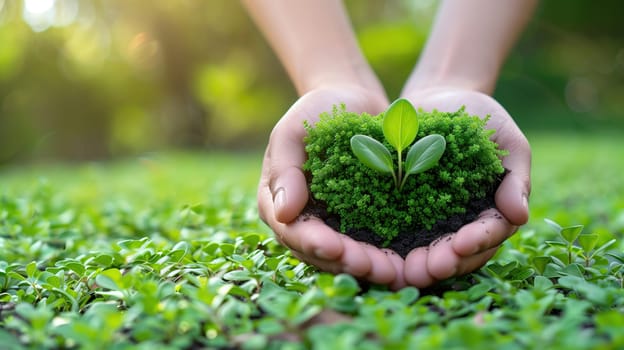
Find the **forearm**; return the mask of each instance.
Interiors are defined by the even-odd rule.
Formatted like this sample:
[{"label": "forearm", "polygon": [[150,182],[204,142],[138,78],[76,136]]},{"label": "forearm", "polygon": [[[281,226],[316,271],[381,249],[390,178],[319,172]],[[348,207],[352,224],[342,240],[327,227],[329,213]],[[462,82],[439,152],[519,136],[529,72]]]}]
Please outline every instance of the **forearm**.
[{"label": "forearm", "polygon": [[533,13],[538,0],[445,0],[440,6],[432,31],[422,55],[404,90],[410,91],[435,87],[452,87],[479,91],[489,94],[493,92],[499,72],[509,52]]},{"label": "forearm", "polygon": [[282,63],[300,95],[324,85],[356,85],[370,89],[384,91],[362,54],[341,1],[331,0],[297,1],[287,0],[245,0],[243,3],[254,20],[262,31]]}]

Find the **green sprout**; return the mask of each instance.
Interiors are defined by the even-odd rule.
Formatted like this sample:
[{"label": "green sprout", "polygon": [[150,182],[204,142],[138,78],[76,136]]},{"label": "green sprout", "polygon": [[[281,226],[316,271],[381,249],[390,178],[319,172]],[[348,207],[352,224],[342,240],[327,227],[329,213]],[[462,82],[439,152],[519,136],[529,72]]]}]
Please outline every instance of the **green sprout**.
[{"label": "green sprout", "polygon": [[372,169],[384,173],[391,173],[396,187],[401,190],[406,180],[409,175],[423,172],[437,165],[446,148],[446,143],[444,137],[438,134],[428,135],[420,139],[412,145],[407,153],[404,167],[402,153],[416,138],[419,126],[416,110],[407,99],[398,99],[389,106],[384,115],[383,124],[383,133],[386,140],[397,152],[398,165],[395,171],[391,153],[382,143],[369,136],[360,134],[354,135],[350,141],[353,153],[363,164]]}]

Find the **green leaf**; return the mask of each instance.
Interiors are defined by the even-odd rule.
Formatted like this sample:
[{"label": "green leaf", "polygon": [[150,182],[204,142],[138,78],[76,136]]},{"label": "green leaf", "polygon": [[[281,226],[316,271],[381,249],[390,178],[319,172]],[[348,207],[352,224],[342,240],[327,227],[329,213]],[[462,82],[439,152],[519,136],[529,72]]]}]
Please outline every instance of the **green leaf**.
[{"label": "green leaf", "polygon": [[38,271],[36,262],[32,261],[33,262],[28,263],[25,268],[27,276],[30,277],[34,277],[37,271]]},{"label": "green leaf", "polygon": [[358,283],[351,275],[344,274],[340,274],[335,276],[333,283],[336,291],[338,295],[351,297],[361,290]]},{"label": "green leaf", "polygon": [[552,220],[547,218],[545,218],[544,221],[554,230],[558,233],[561,232],[562,228],[559,224]]},{"label": "green leaf", "polygon": [[535,276],[534,281],[534,286],[536,289],[544,291],[549,289],[553,287],[553,283],[552,282],[549,278],[542,276]]},{"label": "green leaf", "polygon": [[621,254],[611,253],[606,253],[609,257],[614,259],[618,261],[620,264],[624,264],[624,256],[620,255]]},{"label": "green leaf", "polygon": [[117,269],[113,268],[101,272],[100,274],[96,276],[96,282],[98,286],[108,289],[118,291],[123,289],[124,284],[122,280],[122,273]]},{"label": "green leaf", "polygon": [[546,267],[552,260],[550,256],[535,256],[530,259],[532,263],[540,274],[544,273]]},{"label": "green leaf", "polygon": [[397,295],[402,303],[407,306],[416,301],[420,295],[420,293],[418,289],[414,287],[406,287],[397,292]]},{"label": "green leaf", "polygon": [[52,286],[57,288],[61,288],[62,287],[63,281],[59,276],[54,275],[50,275],[50,276],[46,278],[46,282],[50,284]]},{"label": "green leaf", "polygon": [[485,283],[480,283],[471,287],[467,290],[467,294],[470,300],[476,300],[481,298],[488,292],[493,288],[493,286],[489,284]]},{"label": "green leaf", "polygon": [[598,234],[581,234],[578,236],[578,240],[579,244],[586,254],[592,251],[595,247],[597,243],[599,238]]},{"label": "green leaf", "polygon": [[353,136],[351,139],[351,147],[354,154],[364,165],[374,170],[385,173],[393,173],[393,168],[391,155],[387,148],[382,143],[368,136],[359,134]]},{"label": "green leaf", "polygon": [[544,242],[544,243],[551,247],[567,248],[567,244],[563,242],[559,241],[556,241],[548,240]]},{"label": "green leaf", "polygon": [[595,284],[588,281],[581,277],[567,275],[569,276],[564,276],[558,279],[558,284],[564,287],[577,292],[584,296],[591,302],[600,305],[607,305],[611,304],[608,291],[602,288]]},{"label": "green leaf", "polygon": [[604,251],[612,245],[616,243],[617,240],[616,239],[612,239],[609,241],[597,248],[593,254],[595,257],[595,255]]},{"label": "green leaf", "polygon": [[5,292],[1,293],[0,294],[0,303],[2,303],[6,304],[10,302],[12,298],[12,296],[8,293],[3,293]]},{"label": "green leaf", "polygon": [[23,349],[25,348],[20,342],[17,336],[4,329],[0,329],[0,343],[4,345],[2,346],[6,349]]},{"label": "green leaf", "polygon": [[102,253],[94,257],[93,260],[96,264],[106,267],[111,266],[114,260],[113,256],[111,255],[106,253]]},{"label": "green leaf", "polygon": [[246,281],[251,279],[252,277],[249,271],[245,270],[235,270],[225,273],[223,277],[223,278],[228,281]]},{"label": "green leaf", "polygon": [[389,106],[385,113],[383,121],[383,132],[386,139],[399,153],[413,142],[417,134],[419,125],[415,108],[412,105],[407,99],[398,99]]},{"label": "green leaf", "polygon": [[446,142],[443,136],[437,134],[433,134],[424,137],[416,142],[410,149],[407,155],[406,162],[406,174],[415,174],[426,171],[436,165],[446,149]]},{"label": "green leaf", "polygon": [[583,225],[575,225],[573,226],[565,227],[561,229],[560,233],[561,235],[567,242],[572,243],[574,242],[582,231],[584,227]]}]

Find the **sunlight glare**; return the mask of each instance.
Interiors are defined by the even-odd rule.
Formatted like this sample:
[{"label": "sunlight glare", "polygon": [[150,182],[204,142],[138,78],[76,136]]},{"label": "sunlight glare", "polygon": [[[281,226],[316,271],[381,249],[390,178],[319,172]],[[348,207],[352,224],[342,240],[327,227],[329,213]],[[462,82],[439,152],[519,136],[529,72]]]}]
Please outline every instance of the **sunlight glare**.
[{"label": "sunlight glare", "polygon": [[79,5],[78,0],[24,0],[24,6],[23,17],[26,23],[36,32],[42,32],[53,26],[60,27],[71,25],[77,19],[79,12]]},{"label": "sunlight glare", "polygon": [[52,10],[55,4],[55,0],[25,0],[24,5],[25,10],[31,14],[35,15],[39,15],[44,14],[49,11]]},{"label": "sunlight glare", "polygon": [[23,17],[26,23],[36,32],[41,32],[46,30],[54,24],[55,14],[55,0],[24,0],[24,6]]}]

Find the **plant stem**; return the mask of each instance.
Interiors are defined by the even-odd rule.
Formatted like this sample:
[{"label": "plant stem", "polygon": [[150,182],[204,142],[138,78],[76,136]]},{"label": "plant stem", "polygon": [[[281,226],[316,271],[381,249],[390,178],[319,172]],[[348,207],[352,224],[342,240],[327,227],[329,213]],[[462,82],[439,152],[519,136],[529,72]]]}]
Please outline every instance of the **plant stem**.
[{"label": "plant stem", "polygon": [[392,176],[394,181],[395,186],[398,190],[399,186],[399,183],[396,175],[394,169],[392,172]]},{"label": "plant stem", "polygon": [[400,150],[397,150],[398,160],[398,179],[399,180],[395,179],[395,184],[398,189],[401,190],[403,184],[402,177],[402,155]]},{"label": "plant stem", "polygon": [[410,175],[408,174],[406,174],[402,179],[399,186],[399,190],[402,190],[402,188],[404,185],[408,176]]}]

